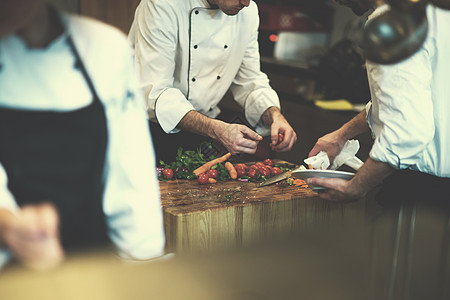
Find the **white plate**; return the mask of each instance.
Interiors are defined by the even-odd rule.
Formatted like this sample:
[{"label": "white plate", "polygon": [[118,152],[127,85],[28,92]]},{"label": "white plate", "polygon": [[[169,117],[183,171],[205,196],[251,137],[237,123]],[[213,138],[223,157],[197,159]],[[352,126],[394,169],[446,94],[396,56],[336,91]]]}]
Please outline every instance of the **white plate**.
[{"label": "white plate", "polygon": [[[356,173],[340,171],[332,170],[317,170],[309,169],[307,170],[296,170],[292,172],[292,176],[301,179],[305,181],[309,178],[315,177],[322,178],[337,178],[341,179],[350,180],[355,174]],[[311,190],[317,190],[326,189],[323,187],[318,187],[310,185]]]}]

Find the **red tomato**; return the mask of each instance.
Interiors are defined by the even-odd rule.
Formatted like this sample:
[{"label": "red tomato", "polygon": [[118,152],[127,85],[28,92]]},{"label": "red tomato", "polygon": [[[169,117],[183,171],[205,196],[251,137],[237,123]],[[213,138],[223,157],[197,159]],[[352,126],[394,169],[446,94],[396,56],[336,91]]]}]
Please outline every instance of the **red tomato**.
[{"label": "red tomato", "polygon": [[266,159],[265,161],[264,159],[264,164],[269,166],[273,167],[274,165],[273,161],[270,159]]},{"label": "red tomato", "polygon": [[239,163],[235,165],[236,170],[237,168],[241,168],[241,167],[247,170],[250,168],[246,165],[242,163]]},{"label": "red tomato", "polygon": [[244,168],[240,167],[236,168],[236,169],[238,177],[240,177],[247,176],[247,172]]},{"label": "red tomato", "polygon": [[261,162],[258,162],[254,164],[257,166],[260,167],[265,167],[265,164]]},{"label": "red tomato", "polygon": [[211,169],[206,172],[208,173],[206,173],[209,178],[211,178],[216,179],[218,175],[218,171],[215,169]]},{"label": "red tomato", "polygon": [[249,172],[248,170],[248,176],[253,179],[256,179],[258,176],[257,170],[253,168],[250,168]]},{"label": "red tomato", "polygon": [[278,175],[282,173],[282,170],[281,169],[277,167],[273,167],[271,171],[273,175]]},{"label": "red tomato", "polygon": [[163,177],[167,179],[172,179],[174,174],[172,169],[167,168],[163,170]]},{"label": "red tomato", "polygon": [[253,169],[258,170],[258,166],[256,165],[252,165],[251,164],[250,169]]},{"label": "red tomato", "polygon": [[199,185],[200,184],[207,184],[209,182],[209,178],[207,174],[203,173],[204,174],[200,174],[198,178]]},{"label": "red tomato", "polygon": [[265,167],[261,167],[259,170],[260,174],[265,177],[266,177],[270,176],[270,172],[271,173],[269,169]]}]

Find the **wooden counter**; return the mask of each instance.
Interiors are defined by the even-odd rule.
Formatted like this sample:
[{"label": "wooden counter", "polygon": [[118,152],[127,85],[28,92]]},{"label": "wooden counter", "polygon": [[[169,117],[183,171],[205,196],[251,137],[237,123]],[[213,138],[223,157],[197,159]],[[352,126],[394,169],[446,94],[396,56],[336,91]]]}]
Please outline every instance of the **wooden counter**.
[{"label": "wooden counter", "polygon": [[253,182],[241,182],[236,180],[224,181],[219,181],[215,184],[199,185],[197,181],[179,180],[171,180],[160,183],[160,189],[165,225],[168,249],[172,251],[192,253],[203,252],[247,245],[271,236],[290,233],[307,228],[313,228],[334,225],[353,220],[362,220],[364,216],[364,201],[348,204],[338,204],[321,200],[311,189],[288,186],[284,182],[260,188]]}]

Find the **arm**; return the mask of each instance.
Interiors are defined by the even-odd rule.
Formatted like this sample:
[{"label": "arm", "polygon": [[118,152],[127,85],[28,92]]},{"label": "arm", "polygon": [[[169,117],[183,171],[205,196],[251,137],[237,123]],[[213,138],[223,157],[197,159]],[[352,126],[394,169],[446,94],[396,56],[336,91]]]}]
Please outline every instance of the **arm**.
[{"label": "arm", "polygon": [[135,60],[136,69],[140,79],[149,116],[152,121],[157,121],[166,133],[174,133],[178,131],[176,127],[185,115],[194,108],[180,89],[176,88],[174,83],[175,79],[175,72],[177,59],[178,31],[178,23],[183,21],[177,19],[178,16],[174,7],[166,1],[153,0],[155,1],[143,1],[136,10],[135,19],[132,26],[129,37],[134,46]]},{"label": "arm", "polygon": [[[272,148],[277,151],[287,151],[291,149],[297,138],[295,132],[280,112],[280,105],[278,95],[270,86],[268,77],[260,69],[260,60],[258,40],[258,33],[259,19],[256,5],[254,3],[246,9],[252,10],[252,14],[251,27],[251,35],[247,43],[248,44],[241,65],[230,89],[236,101],[244,108],[246,117],[250,124],[256,127],[257,132],[266,135],[270,127],[270,132],[272,143]],[[284,139],[281,143],[277,145],[278,134],[284,134]]]},{"label": "arm", "polygon": [[356,116],[348,122],[341,127],[335,131],[325,135],[318,139],[318,140],[309,154],[309,157],[317,155],[321,151],[325,151],[330,159],[330,164],[332,164],[335,157],[339,154],[347,140],[348,140],[362,133],[369,131],[369,127],[366,121],[366,110],[363,110]]},{"label": "arm", "polygon": [[326,187],[328,189],[324,192],[319,194],[320,197],[327,200],[346,202],[357,200],[363,197],[372,189],[378,185],[381,184],[384,179],[394,172],[395,169],[390,166],[389,164],[373,160],[372,158],[368,158],[364,165],[360,168],[354,178],[349,181],[341,179],[331,179],[311,178],[306,182],[313,185]]},{"label": "arm", "polygon": [[[370,157],[352,180],[348,181],[336,179],[325,179],[313,178],[307,181],[311,184],[330,188],[320,197],[331,200],[354,200],[363,196],[371,189],[396,170],[410,167],[420,161],[423,151],[434,136],[434,125],[433,106],[431,94],[431,79],[432,75],[429,56],[432,51],[425,45],[421,50],[405,61],[394,65],[376,65],[368,62],[369,79],[373,102],[371,116],[372,124],[376,138],[370,153]],[[347,130],[343,130],[344,134],[352,132],[353,126],[349,126]]]}]

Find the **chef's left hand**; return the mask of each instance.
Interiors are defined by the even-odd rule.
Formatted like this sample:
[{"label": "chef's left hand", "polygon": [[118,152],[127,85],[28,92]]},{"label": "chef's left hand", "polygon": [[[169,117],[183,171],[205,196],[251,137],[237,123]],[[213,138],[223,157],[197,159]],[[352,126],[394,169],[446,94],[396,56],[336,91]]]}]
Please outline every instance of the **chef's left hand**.
[{"label": "chef's left hand", "polygon": [[338,202],[352,202],[358,200],[364,196],[364,192],[355,186],[352,181],[348,181],[343,179],[333,178],[318,178],[316,177],[307,179],[307,183],[312,185],[317,186],[325,187],[325,190],[319,192],[319,197],[323,199]]},{"label": "chef's left hand", "polygon": [[271,145],[272,150],[280,152],[290,151],[297,140],[297,135],[293,129],[278,109],[279,108],[272,107],[265,112],[270,113],[271,125]]}]

